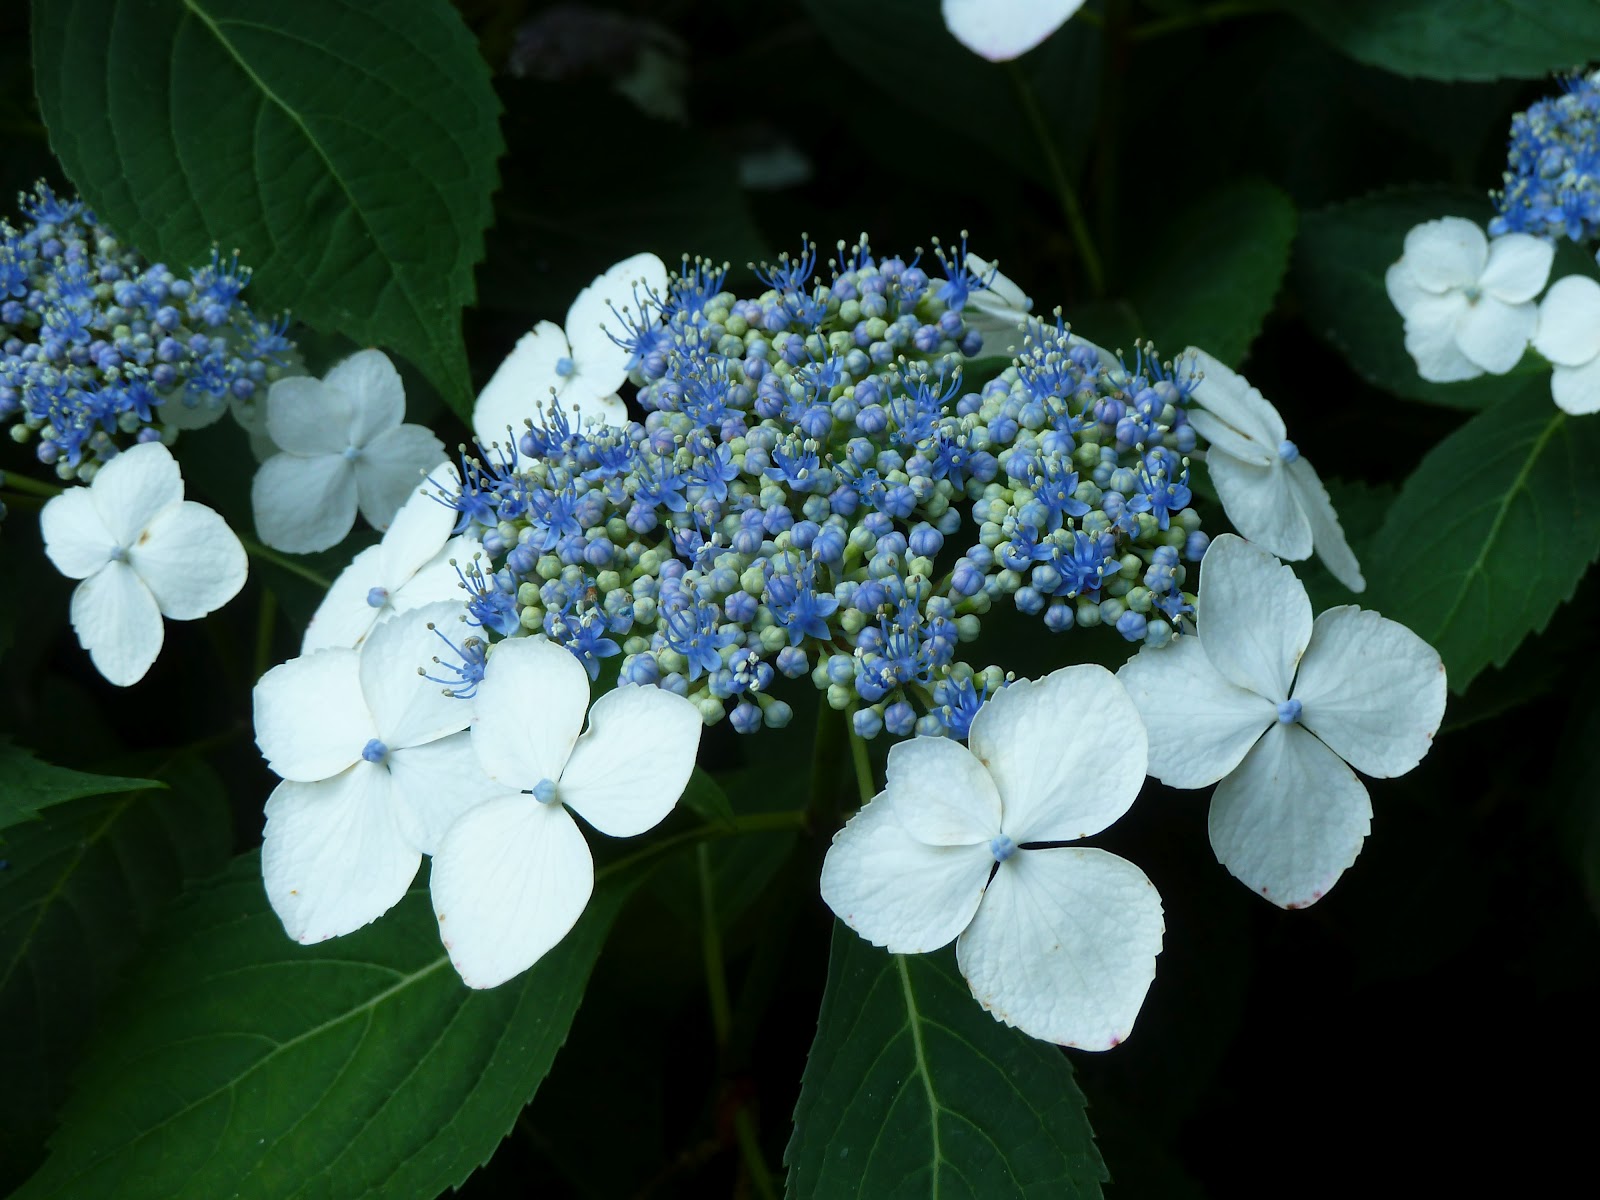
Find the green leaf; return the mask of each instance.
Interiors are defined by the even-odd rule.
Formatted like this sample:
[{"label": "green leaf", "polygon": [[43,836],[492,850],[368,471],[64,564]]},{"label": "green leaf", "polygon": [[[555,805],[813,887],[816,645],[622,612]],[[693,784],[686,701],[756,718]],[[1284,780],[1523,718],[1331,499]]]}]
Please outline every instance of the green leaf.
[{"label": "green leaf", "polygon": [[1590,0],[1284,0],[1285,6],[1352,58],[1398,74],[1442,80],[1491,80],[1501,78],[1536,78],[1600,57],[1600,9]]},{"label": "green leaf", "polygon": [[564,1039],[611,922],[633,881],[601,882],[579,924],[535,968],[498,988],[477,992],[463,986],[438,944],[437,919],[421,886],[373,926],[310,948],[289,941],[266,901],[254,852],[190,895],[167,925],[82,1072],[45,1166],[14,1198],[118,1196],[120,1200],[201,1200],[307,1196],[430,1197],[458,1184],[491,1155],[546,1074]]},{"label": "green leaf", "polygon": [[41,762],[23,747],[0,742],[0,830],[37,818],[40,811],[57,804],[81,798],[164,787],[162,783],[152,780],[86,773]]},{"label": "green leaf", "polygon": [[889,956],[837,922],[818,1030],[806,1066],[787,1153],[789,1200],[865,1198],[891,1200],[1009,1197],[1098,1197],[1106,1176],[1065,1052],[996,1022],[975,1000],[956,968],[952,949],[921,956]]},{"label": "green leaf", "polygon": [[[10,1174],[42,1156],[43,1143],[109,986],[136,952],[157,916],[186,881],[212,874],[227,862],[233,840],[228,802],[220,781],[201,761],[189,757],[161,770],[172,790],[148,790],[104,800],[83,800],[49,810],[42,819],[14,828],[0,875],[0,1056],[10,1080],[27,1082],[0,1090],[0,1191],[21,1182]],[[121,782],[147,788],[164,786],[130,780]],[[0,765],[0,777],[9,777],[10,768]]]},{"label": "green leaf", "polygon": [[1452,690],[1460,694],[1485,666],[1503,666],[1526,635],[1543,629],[1560,603],[1568,599],[1600,550],[1600,477],[1593,468],[1600,459],[1600,421],[1567,415],[1542,396],[1514,396],[1476,416],[1432,450],[1407,481],[1373,543],[1366,564],[1369,590],[1362,603],[1410,627],[1440,650]]},{"label": "green leaf", "polygon": [[697,766],[681,799],[683,805],[709,822],[731,828],[735,820],[734,811],[726,794],[714,778]]},{"label": "green leaf", "polygon": [[1485,225],[1492,214],[1485,194],[1435,186],[1387,191],[1303,215],[1292,283],[1312,331],[1342,353],[1362,379],[1397,396],[1460,409],[1479,410],[1515,394],[1542,392],[1548,397],[1549,373],[1536,356],[1529,355],[1524,366],[1503,377],[1485,376],[1461,383],[1439,384],[1423,381],[1404,345],[1403,320],[1389,299],[1383,280],[1388,267],[1400,258],[1407,231],[1422,222],[1446,216],[1462,216]]},{"label": "green leaf", "polygon": [[341,331],[360,343],[388,345],[414,362],[463,417],[473,402],[458,314],[473,295],[473,266],[481,257],[501,144],[496,124],[498,105],[473,38],[447,0],[347,0],[335,5],[306,0],[35,0],[34,63],[40,106],[56,152],[69,176],[105,221],[150,258],[183,265],[204,261],[216,242],[255,269],[249,297],[259,308],[288,308],[314,327]]}]

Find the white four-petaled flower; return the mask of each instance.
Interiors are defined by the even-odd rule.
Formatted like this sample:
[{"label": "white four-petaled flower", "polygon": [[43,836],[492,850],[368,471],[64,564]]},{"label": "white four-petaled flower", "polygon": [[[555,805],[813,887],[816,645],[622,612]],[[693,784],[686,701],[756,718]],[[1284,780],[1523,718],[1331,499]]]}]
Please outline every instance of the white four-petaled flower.
[{"label": "white four-petaled flower", "polygon": [[973,289],[966,300],[962,313],[966,326],[980,333],[984,341],[982,355],[1014,355],[1021,350],[1026,330],[1031,317],[1032,301],[1015,282],[984,259],[970,253],[965,256],[965,266],[977,277],[987,281],[985,286]]},{"label": "white four-petaled flower", "polygon": [[446,457],[443,444],[425,427],[402,423],[406,411],[403,382],[390,360],[378,350],[364,350],[335,365],[321,381],[304,375],[274,381],[267,395],[267,431],[281,451],[262,464],[252,484],[252,504],[261,540],[280,550],[307,554],[334,546],[351,531],[358,509],[376,529],[384,530],[416,487],[420,475]]},{"label": "white four-petaled flower", "polygon": [[1083,6],[1084,0],[942,0],[942,14],[948,30],[966,47],[989,61],[998,62],[1015,59],[1043,42]]},{"label": "white four-petaled flower", "polygon": [[1287,560],[1303,560],[1315,552],[1336,579],[1355,593],[1366,588],[1359,564],[1349,547],[1329,497],[1314,468],[1287,437],[1284,421],[1274,406],[1244,378],[1204,352],[1191,346],[1185,353],[1204,375],[1194,389],[1189,418],[1194,428],[1208,443],[1206,458],[1209,474],[1227,515],[1241,535]]},{"label": "white four-petaled flower", "polygon": [[485,802],[463,815],[449,830],[434,857],[431,890],[442,939],[461,977],[470,987],[491,988],[527,969],[564,937],[578,919],[593,890],[592,854],[568,807],[603,834],[619,838],[640,834],[656,826],[675,806],[693,771],[703,722],[690,701],[660,688],[623,685],[601,696],[590,709],[588,730],[579,737],[589,699],[588,675],[573,653],[546,640],[518,637],[496,644],[476,695],[472,742],[483,769],[496,785]]},{"label": "white four-petaled flower", "polygon": [[1534,348],[1553,364],[1552,395],[1558,407],[1573,415],[1586,415],[1600,411],[1600,284],[1587,276],[1568,276],[1553,284],[1540,305],[1537,329],[1533,339]]},{"label": "white four-petaled flower", "polygon": [[1200,788],[1217,782],[1208,821],[1211,844],[1220,862],[1245,884],[1282,908],[1304,907],[1321,898],[1356,858],[1370,826],[1371,800],[1351,766],[1375,777],[1394,777],[1412,769],[1429,750],[1445,709],[1445,669],[1436,651],[1406,627],[1356,606],[1332,607],[1313,620],[1309,598],[1292,571],[1261,549],[1231,534],[1214,540],[1202,561],[1197,607],[1198,637],[1182,637],[1162,649],[1145,648],[1118,671],[1150,731],[1150,773],[1171,787]]},{"label": "white four-petaled flower", "polygon": [[88,487],[74,487],[51,499],[40,513],[46,554],[63,574],[83,581],[73,591],[70,613],[73,628],[100,673],[115,685],[128,686],[140,680],[154,663],[164,642],[163,616],[177,620],[195,620],[223,606],[243,587],[247,574],[246,555],[238,538],[214,510],[185,498],[179,466],[165,446],[154,442],[133,446],[103,465]]},{"label": "white four-petaled flower", "polygon": [[1402,257],[1388,268],[1385,278],[1389,298],[1404,319],[1406,349],[1414,359],[1421,378],[1434,382],[1464,381],[1486,373],[1504,375],[1521,359],[1537,326],[1535,298],[1544,287],[1554,257],[1551,243],[1524,233],[1510,233],[1490,241],[1474,221],[1449,216],[1419,224],[1407,233]]},{"label": "white four-petaled flower", "polygon": [[626,344],[634,332],[659,321],[659,310],[641,311],[649,296],[665,297],[669,278],[665,265],[655,254],[641,253],[617,263],[580,292],[567,312],[565,328],[543,320],[519,341],[480,393],[473,414],[473,432],[484,447],[521,431],[527,419],[541,425],[552,399],[558,401],[566,418],[574,424],[596,421],[618,426],[627,423],[626,407],[615,393],[629,375],[632,352]]},{"label": "white four-petaled flower", "polygon": [[308,944],[348,933],[375,920],[405,896],[423,854],[433,854],[450,823],[494,791],[481,771],[467,731],[474,708],[418,674],[442,644],[433,627],[460,621],[461,605],[441,602],[389,618],[370,633],[360,649],[327,648],[274,667],[255,685],[254,714],[257,742],[271,769],[283,779],[267,801],[262,866],[268,897],[291,937]]},{"label": "white four-petaled flower", "polygon": [[957,962],[976,999],[998,1019],[1040,1039],[1090,1050],[1109,1049],[1127,1037],[1152,980],[1164,930],[1160,897],[1142,870],[1118,856],[1095,848],[1032,844],[1074,841],[1101,831],[1128,810],[1141,786],[1147,762],[1145,729],[1125,689],[1102,667],[1081,664],[1005,688],[981,707],[971,723],[967,745],[930,736],[899,743],[890,750],[885,787],[835,835],[820,878],[823,898],[846,925],[893,953],[928,953],[956,940]]}]

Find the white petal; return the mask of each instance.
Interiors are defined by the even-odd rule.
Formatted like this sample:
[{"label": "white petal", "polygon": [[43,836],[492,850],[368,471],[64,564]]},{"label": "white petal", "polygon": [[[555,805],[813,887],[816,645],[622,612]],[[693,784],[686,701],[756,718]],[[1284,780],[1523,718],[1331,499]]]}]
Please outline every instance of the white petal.
[{"label": "white petal", "polygon": [[335,777],[315,783],[280,782],[266,804],[267,821],[261,853],[263,875],[269,900],[290,937],[307,945],[349,933],[377,919],[402,899],[416,874],[422,855],[401,830],[392,797],[389,772],[373,764],[360,762]]},{"label": "white petal", "polygon": [[116,541],[125,548],[131,547],[155,516],[183,500],[183,484],[178,465],[168,449],[157,442],[136,445],[121,453],[99,469],[89,490],[103,523]]},{"label": "white petal", "polygon": [[945,24],[953,36],[970,50],[991,62],[1000,62],[1014,59],[1041,44],[1082,6],[1085,0],[942,0],[941,7]]},{"label": "white petal", "polygon": [[347,393],[323,386],[322,381],[306,376],[291,376],[271,383],[266,400],[266,429],[271,440],[286,452],[304,457],[342,454],[350,444],[349,433],[353,415],[353,400]]},{"label": "white petal", "polygon": [[1215,450],[1224,452],[1246,464],[1262,468],[1268,468],[1278,456],[1278,446],[1266,447],[1248,438],[1219,418],[1203,409],[1193,408],[1188,411],[1189,422],[1200,436]]},{"label": "white petal", "polygon": [[1301,723],[1356,769],[1375,777],[1393,777],[1411,770],[1431,748],[1433,736],[1442,720],[1446,701],[1446,671],[1437,651],[1408,628],[1377,613],[1343,605],[1324,612],[1317,619],[1295,685],[1294,697],[1302,703]]},{"label": "white petal", "polygon": [[1209,411],[1257,445],[1275,450],[1287,436],[1282,417],[1273,405],[1243,377],[1197,347],[1190,347],[1183,352],[1203,374],[1192,395],[1194,403]]},{"label": "white petal", "polygon": [[865,939],[894,953],[924,953],[949,944],[968,924],[977,910],[995,861],[987,846],[930,846],[915,839],[895,817],[896,801],[885,791],[859,810],[833,838],[821,871],[821,897],[835,914]]},{"label": "white petal", "polygon": [[418,608],[383,620],[369,634],[359,650],[359,675],[362,692],[377,730],[376,736],[390,749],[420,745],[467,728],[475,714],[472,703],[449,696],[441,686],[420,674],[440,650],[440,642],[430,625],[441,625],[459,615],[462,606],[448,602]]},{"label": "white petal", "polygon": [[159,419],[162,425],[177,431],[188,432],[208,427],[220,421],[228,410],[228,404],[219,398],[207,396],[193,397],[179,393],[166,398],[159,408]]},{"label": "white petal", "polygon": [[390,607],[397,612],[403,612],[422,605],[447,600],[462,604],[464,595],[460,574],[452,563],[467,563],[483,551],[481,545],[474,537],[464,535],[452,539],[406,583],[390,595]]},{"label": "white petal", "polygon": [[256,742],[271,769],[283,778],[311,783],[331,777],[357,761],[377,730],[360,689],[358,655],[354,650],[326,649],[279,665],[268,671],[254,686],[253,705]]},{"label": "white petal", "polygon": [[476,695],[473,741],[482,764],[489,777],[508,789],[530,790],[543,780],[559,781],[578,737],[589,698],[589,681],[583,668],[568,650],[547,641],[519,636],[494,645]]},{"label": "white petal", "polygon": [[1459,348],[1470,361],[1490,374],[1500,375],[1509,372],[1520,361],[1537,328],[1538,308],[1531,302],[1509,305],[1486,293],[1462,315],[1456,326],[1456,341]]},{"label": "white petal", "polygon": [[1574,415],[1587,415],[1600,411],[1600,356],[1580,367],[1555,366],[1552,375],[1552,393],[1555,403],[1563,410]]},{"label": "white petal", "polygon": [[1533,339],[1533,347],[1553,364],[1570,367],[1581,366],[1600,356],[1600,283],[1586,276],[1567,276],[1554,283],[1538,308],[1538,324]]},{"label": "white petal", "polygon": [[398,818],[409,840],[425,854],[435,854],[450,826],[466,812],[504,791],[485,776],[472,746],[470,733],[460,732],[423,745],[393,749],[387,760]]},{"label": "white petal", "polygon": [[1349,547],[1330,498],[1310,462],[1302,457],[1288,465],[1286,474],[1297,505],[1305,514],[1311,530],[1316,554],[1333,576],[1346,588],[1358,593],[1364,590],[1365,584],[1358,561]]},{"label": "white petal", "polygon": [[441,499],[441,487],[459,486],[459,475],[450,463],[446,462],[435,466],[417,486],[397,511],[380,544],[383,586],[396,592],[407,583],[416,572],[437,555],[451,535],[457,516],[456,511]]},{"label": "white petal", "polygon": [[968,307],[977,307],[981,312],[1018,321],[1025,321],[1033,305],[1033,301],[1014,280],[995,268],[993,264],[974,254],[967,254],[966,265],[980,277],[986,277],[989,281],[986,287],[976,290],[969,296]]},{"label": "white petal", "polygon": [[645,252],[616,263],[581,292],[568,310],[565,330],[578,371],[571,384],[581,390],[574,399],[596,399],[616,390],[625,378],[630,351],[611,339],[626,337],[626,325],[619,312],[637,321],[649,295],[665,296],[669,273],[657,255]]},{"label": "white petal", "polygon": [[424,426],[405,424],[381,432],[368,442],[353,464],[361,513],[375,529],[386,530],[403,504],[413,495],[427,473],[437,466],[444,453],[443,443]]},{"label": "white petal", "polygon": [[47,501],[40,513],[40,527],[46,554],[61,573],[70,578],[81,579],[93,574],[111,561],[119,545],[102,519],[88,487],[71,487]]},{"label": "white petal", "polygon": [[1422,288],[1435,292],[1467,287],[1476,283],[1487,261],[1488,243],[1484,232],[1472,221],[1457,217],[1447,217],[1422,223],[1409,231],[1405,238],[1403,258],[1409,271]]},{"label": "white petal", "polygon": [[319,649],[334,647],[355,648],[366,637],[377,620],[391,611],[386,606],[374,608],[366,601],[372,589],[383,586],[380,568],[380,547],[372,546],[360,552],[333,582],[309,622],[303,638],[301,652],[307,654]]},{"label": "white petal", "polygon": [[1478,281],[1480,287],[1507,304],[1518,304],[1532,300],[1544,287],[1553,263],[1554,243],[1523,233],[1511,233],[1494,239],[1489,245],[1487,263]]},{"label": "white petal", "polygon": [[582,834],[562,804],[543,804],[525,794],[497,796],[470,810],[451,826],[434,859],[430,886],[442,941],[463,981],[472,988],[491,988],[529,968],[568,933],[582,912],[593,890],[593,861]]},{"label": "white petal", "polygon": [[891,746],[886,773],[886,790],[892,795],[896,814],[902,826],[918,840],[933,846],[986,844],[1001,832],[1001,801],[992,778],[973,752],[959,743],[946,738],[920,737]]},{"label": "white petal", "polygon": [[1000,866],[971,925],[957,942],[958,964],[976,1000],[1000,1021],[1042,1040],[1087,1050],[1107,1050],[1127,1039],[1153,978],[1165,931],[1160,897],[1150,880],[1132,863],[1099,849],[1067,847],[1021,851]]},{"label": "white petal", "polygon": [[405,416],[405,398],[402,380],[392,362],[380,351],[369,349],[354,354],[329,370],[323,381],[326,390],[349,398],[350,416],[348,431],[349,445],[367,447],[375,437],[398,426]]},{"label": "white petal", "polygon": [[626,405],[616,393],[591,397],[584,394],[582,387],[575,387],[563,393],[561,399],[565,411],[572,422],[585,427],[596,424],[619,428],[627,425],[629,417]]},{"label": "white petal", "polygon": [[1277,459],[1268,467],[1259,467],[1238,459],[1216,446],[1207,454],[1207,470],[1228,518],[1243,537],[1286,559],[1298,560],[1310,557],[1314,543],[1312,530],[1306,515],[1296,499],[1281,459]]},{"label": "white petal", "polygon": [[1365,787],[1334,753],[1299,725],[1274,724],[1236,770],[1217,786],[1208,815],[1209,840],[1220,863],[1249,888],[1282,908],[1302,908],[1321,898],[1356,857],[1370,827],[1371,807]]},{"label": "white petal", "polygon": [[1408,317],[1413,309],[1424,300],[1438,294],[1422,287],[1415,279],[1404,259],[1390,265],[1385,274],[1386,291],[1393,305],[1403,318]]},{"label": "white petal", "polygon": [[357,505],[356,479],[352,464],[341,456],[302,457],[284,452],[268,460],[257,470],[252,487],[252,506],[258,534],[265,543],[277,549],[293,553],[308,553],[330,548],[346,537],[354,523]]},{"label": "white petal", "polygon": [[675,807],[693,771],[703,725],[698,709],[684,698],[655,687],[623,685],[601,696],[590,709],[588,730],[577,742],[559,782],[559,798],[599,831],[613,837],[634,836],[656,826]]},{"label": "white petal", "polygon": [[155,598],[128,563],[112,562],[74,588],[70,604],[70,621],[81,644],[89,653],[96,668],[110,683],[127,687],[141,680],[158,657],[164,638],[164,629]]},{"label": "white petal", "polygon": [[1202,561],[1196,618],[1201,644],[1214,666],[1229,680],[1276,703],[1289,697],[1290,682],[1311,635],[1312,613],[1306,591],[1293,572],[1261,548],[1226,533],[1213,540]]},{"label": "white petal", "polygon": [[520,339],[479,394],[474,409],[472,423],[477,441],[484,446],[519,436],[528,418],[542,424],[540,414],[549,403],[552,389],[558,389],[566,380],[556,372],[556,363],[572,354],[561,326],[548,321],[542,321]]},{"label": "white petal", "polygon": [[1149,773],[1173,788],[1197,788],[1211,785],[1234,769],[1277,715],[1274,703],[1227,680],[1216,670],[1196,637],[1185,636],[1160,649],[1144,647],[1117,671],[1146,725],[1149,739]]},{"label": "white petal", "polygon": [[1062,668],[1034,682],[1018,682],[1001,690],[981,707],[972,721],[967,744],[992,775],[1002,804],[1002,831],[1016,842],[1077,840],[1106,828],[1131,806],[1147,773],[1148,758],[1145,726],[1124,686],[1102,666],[1083,664]]},{"label": "white petal", "polygon": [[1459,292],[1453,292],[1443,296],[1431,297],[1414,305],[1404,324],[1404,346],[1415,362],[1420,377],[1427,381],[1444,383],[1465,381],[1481,376],[1484,371],[1463,353],[1456,341],[1457,324],[1465,312],[1467,302]]},{"label": "white petal", "polygon": [[210,508],[192,501],[183,501],[157,515],[129,551],[129,561],[153,593],[162,615],[177,620],[197,619],[225,605],[243,588],[248,572],[247,557],[240,541],[222,517]]}]

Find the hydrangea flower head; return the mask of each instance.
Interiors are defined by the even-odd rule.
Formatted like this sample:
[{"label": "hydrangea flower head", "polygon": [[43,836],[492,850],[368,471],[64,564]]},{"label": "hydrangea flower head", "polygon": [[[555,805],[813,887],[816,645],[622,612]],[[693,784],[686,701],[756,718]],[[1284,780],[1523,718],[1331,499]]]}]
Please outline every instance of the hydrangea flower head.
[{"label": "hydrangea flower head", "polygon": [[171,454],[160,442],[136,445],[100,465],[88,487],[71,487],[45,504],[40,519],[46,554],[64,575],[82,580],[73,591],[70,614],[75,633],[102,675],[117,686],[128,686],[143,678],[158,656],[164,640],[163,618],[196,620],[225,605],[243,587],[247,574],[246,555],[238,538],[214,510],[185,498],[181,470]]},{"label": "hydrangea flower head", "polygon": [[1438,652],[1404,626],[1352,605],[1328,609],[1313,621],[1309,599],[1294,573],[1264,550],[1230,534],[1213,541],[1202,563],[1196,637],[1178,638],[1162,649],[1145,648],[1118,671],[1149,730],[1150,773],[1171,787],[1200,788],[1217,782],[1208,821],[1211,844],[1220,862],[1246,885],[1280,907],[1301,908],[1321,898],[1354,861],[1370,828],[1371,806],[1367,791],[1350,767],[1379,778],[1407,773],[1428,752],[1444,711],[1447,682]]},{"label": "hydrangea flower head", "polygon": [[1145,727],[1122,685],[1102,667],[1080,664],[1035,681],[1013,683],[983,704],[971,721],[966,747],[949,739],[917,738],[890,750],[885,787],[835,835],[822,869],[822,898],[849,927],[892,953],[925,953],[956,941],[957,962],[976,999],[998,1019],[1042,1040],[1093,1050],[1109,1049],[1126,1039],[1152,980],[1164,930],[1160,897],[1144,873],[1122,858],[1099,849],[1064,845],[1097,834],[1128,810],[1139,790],[1147,762]]},{"label": "hydrangea flower head", "polygon": [[1498,213],[1488,226],[1491,236],[1518,232],[1551,239],[1564,237],[1577,242],[1589,240],[1600,230],[1600,72],[1567,77],[1562,95],[1541,100],[1513,118],[1503,189],[1493,195]]},{"label": "hydrangea flower head", "polygon": [[1600,411],[1600,283],[1586,276],[1567,276],[1553,284],[1540,304],[1538,325],[1533,340],[1534,348],[1553,364],[1552,395],[1559,408],[1574,415],[1586,415]]}]

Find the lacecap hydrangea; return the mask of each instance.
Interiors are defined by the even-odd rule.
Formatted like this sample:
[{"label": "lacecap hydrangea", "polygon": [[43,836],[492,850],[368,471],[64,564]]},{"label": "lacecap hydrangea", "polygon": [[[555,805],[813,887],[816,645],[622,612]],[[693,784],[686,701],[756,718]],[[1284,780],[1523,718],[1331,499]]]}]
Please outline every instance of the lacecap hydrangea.
[{"label": "lacecap hydrangea", "polygon": [[440,488],[460,514],[457,530],[480,535],[486,558],[463,567],[470,619],[485,631],[461,644],[438,678],[470,692],[494,638],[539,633],[568,648],[596,678],[603,659],[620,656],[620,681],[662,687],[691,699],[709,724],[726,715],[741,733],[787,723],[791,708],[770,693],[776,677],[811,678],[833,708],[850,711],[858,735],[965,734],[981,700],[1005,681],[998,666],[975,671],[956,656],[994,605],[1011,604],[1055,632],[1105,625],[1129,641],[1164,645],[1194,604],[1183,584],[1208,543],[1191,501],[1186,454],[1197,441],[1184,408],[1194,381],[1142,347],[1129,363],[1073,336],[1061,318],[1033,322],[1016,358],[981,362],[982,336],[968,324],[967,304],[995,281],[994,269],[940,249],[934,276],[917,260],[874,256],[864,237],[818,276],[815,246],[756,271],[763,290],[751,298],[727,290],[727,269],[685,259],[663,292],[637,287],[631,304],[616,309],[614,335],[630,349],[636,420],[612,428],[528,396],[529,425],[463,459],[462,486]]},{"label": "lacecap hydrangea", "polygon": [[1503,189],[1493,194],[1497,211],[1488,228],[1491,235],[1519,232],[1555,239],[1564,238],[1577,242],[1588,241],[1600,233],[1600,72],[1572,75],[1563,80],[1564,94],[1539,101],[1513,117]]},{"label": "lacecap hydrangea", "polygon": [[18,200],[25,219],[20,228],[0,220],[0,423],[11,423],[14,440],[33,443],[38,458],[65,480],[89,481],[99,463],[129,444],[162,439],[164,429],[199,425],[220,414],[229,401],[247,404],[289,361],[294,348],[284,335],[286,321],[259,318],[240,297],[252,273],[236,259],[213,250],[210,261],[180,277],[163,264],[150,264],[121,242],[78,200],[62,199],[42,182]]}]

